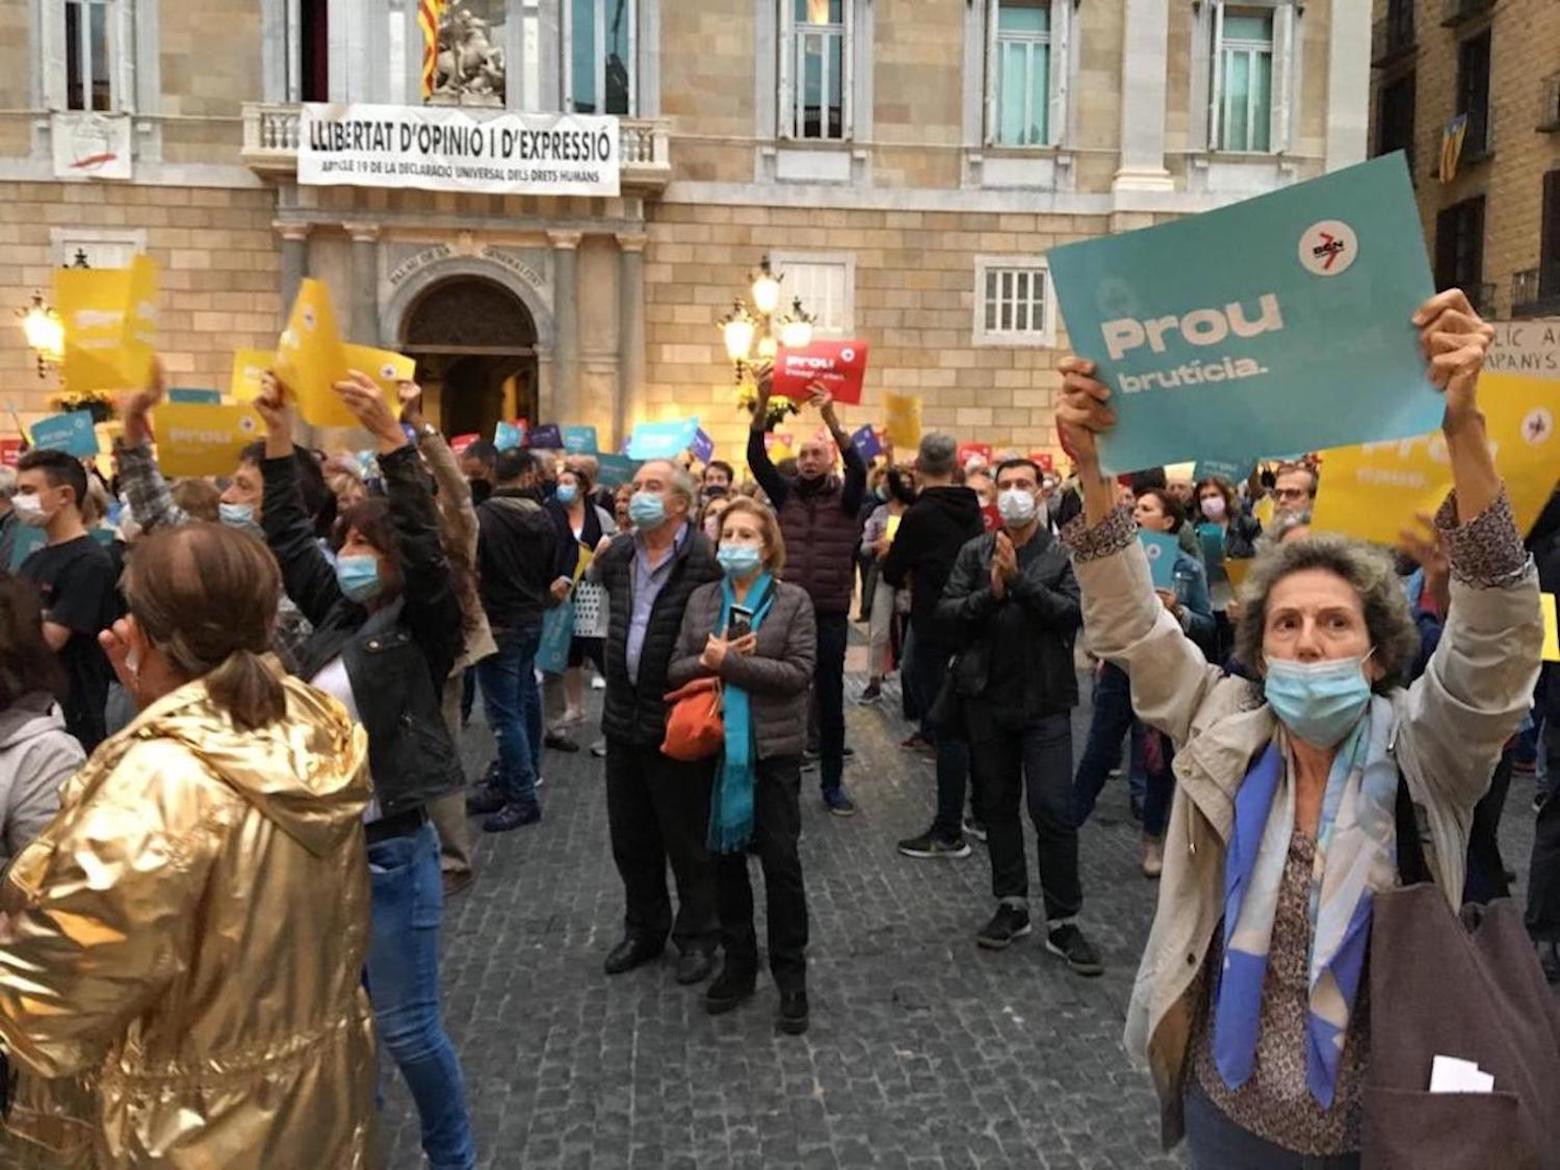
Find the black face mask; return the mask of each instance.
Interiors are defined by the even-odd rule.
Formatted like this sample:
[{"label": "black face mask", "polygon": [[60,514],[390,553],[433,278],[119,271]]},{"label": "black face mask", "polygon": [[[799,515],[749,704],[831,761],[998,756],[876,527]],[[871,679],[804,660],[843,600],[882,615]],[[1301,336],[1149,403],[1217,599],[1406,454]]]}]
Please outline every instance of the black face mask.
[{"label": "black face mask", "polygon": [[474,479],[469,481],[471,489],[474,506],[479,506],[491,496],[493,489],[492,484],[484,479]]}]

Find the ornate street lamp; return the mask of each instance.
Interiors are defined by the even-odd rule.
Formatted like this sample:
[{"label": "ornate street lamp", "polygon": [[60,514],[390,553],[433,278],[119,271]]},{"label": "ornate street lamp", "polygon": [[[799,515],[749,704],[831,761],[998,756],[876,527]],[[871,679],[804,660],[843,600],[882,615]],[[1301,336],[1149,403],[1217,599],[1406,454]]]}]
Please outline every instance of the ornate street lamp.
[{"label": "ornate street lamp", "polygon": [[15,312],[20,321],[29,346],[36,354],[38,377],[47,379],[49,365],[58,365],[63,359],[64,331],[63,323],[57,312],[47,303],[41,291],[34,290],[29,308]]}]

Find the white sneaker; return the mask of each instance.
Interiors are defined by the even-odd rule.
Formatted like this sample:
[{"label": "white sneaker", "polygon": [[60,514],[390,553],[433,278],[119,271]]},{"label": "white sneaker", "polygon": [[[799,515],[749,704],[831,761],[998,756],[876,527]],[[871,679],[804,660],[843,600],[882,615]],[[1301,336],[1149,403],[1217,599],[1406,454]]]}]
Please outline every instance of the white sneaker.
[{"label": "white sneaker", "polygon": [[1162,841],[1145,835],[1142,840],[1141,871],[1146,878],[1157,879],[1162,875],[1164,850]]}]

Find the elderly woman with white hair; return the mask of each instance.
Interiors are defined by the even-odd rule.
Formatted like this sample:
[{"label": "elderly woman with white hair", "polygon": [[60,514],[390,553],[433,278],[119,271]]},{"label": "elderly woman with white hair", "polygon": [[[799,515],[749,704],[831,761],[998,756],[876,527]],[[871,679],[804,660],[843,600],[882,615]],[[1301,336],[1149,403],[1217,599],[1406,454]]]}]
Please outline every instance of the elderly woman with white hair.
[{"label": "elderly woman with white hair", "polygon": [[1136,714],[1175,741],[1177,780],[1157,910],[1128,1011],[1125,1041],[1130,1053],[1147,1061],[1160,1097],[1166,1147],[1186,1136],[1196,1170],[1350,1170],[1360,1165],[1365,1073],[1370,1061],[1369,981],[1363,980],[1373,897],[1399,885],[1397,830],[1401,783],[1412,803],[1428,870],[1453,906],[1461,896],[1470,819],[1506,739],[1517,729],[1536,683],[1542,634],[1537,582],[1492,460],[1476,395],[1477,377],[1492,335],[1460,291],[1437,295],[1415,315],[1432,381],[1445,392],[1444,430],[1455,487],[1436,519],[1453,567],[1452,607],[1444,635],[1423,676],[1404,688],[1419,641],[1389,557],[1366,545],[1326,535],[1291,539],[1266,551],[1248,576],[1235,651],[1261,675],[1257,682],[1228,676],[1208,664],[1157,600],[1130,518],[1100,468],[1095,438],[1115,425],[1109,392],[1086,360],[1067,358],[1058,423],[1077,452],[1086,510],[1064,536],[1074,550],[1090,649],[1131,672]]}]

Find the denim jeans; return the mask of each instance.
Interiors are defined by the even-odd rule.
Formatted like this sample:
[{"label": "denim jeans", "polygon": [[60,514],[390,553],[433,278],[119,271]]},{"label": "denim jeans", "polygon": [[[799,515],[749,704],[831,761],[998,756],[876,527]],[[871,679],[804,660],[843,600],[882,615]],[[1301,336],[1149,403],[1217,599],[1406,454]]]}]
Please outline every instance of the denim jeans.
[{"label": "denim jeans", "polygon": [[1072,804],[1074,823],[1080,826],[1088,820],[1112,769],[1120,763],[1122,738],[1132,730],[1134,720],[1128,675],[1118,667],[1106,662],[1101,669],[1094,688],[1092,719],[1085,748],[1073,781]]},{"label": "denim jeans", "polygon": [[1069,715],[1056,714],[1013,725],[978,711],[971,719],[971,757],[988,834],[993,896],[1000,900],[1028,900],[1028,878],[1020,813],[1025,803],[1035,829],[1039,876],[1048,921],[1068,919],[1078,915],[1083,899],[1079,868],[1078,832],[1071,816],[1072,736]]},{"label": "denim jeans", "polygon": [[1303,1155],[1284,1149],[1243,1129],[1212,1104],[1196,1084],[1194,1078],[1187,1088],[1184,1104],[1190,1170],[1360,1170],[1361,1160],[1359,1153],[1330,1156]]},{"label": "denim jeans", "polygon": [[[902,676],[902,685],[913,687],[921,717],[921,735],[934,744],[937,791],[937,809],[932,829],[933,834],[944,841],[961,839],[967,785],[971,779],[970,749],[967,742],[946,729],[935,727],[928,714],[936,700],[944,678],[948,675],[951,652],[931,648],[914,636],[913,631]],[[980,801],[977,793],[971,803],[979,818]]]},{"label": "denim jeans", "polygon": [[536,781],[541,766],[543,743],[541,694],[535,679],[534,664],[540,641],[540,629],[506,634],[498,643],[498,652],[478,664],[477,670],[488,718],[497,742],[499,759],[498,789],[512,803],[530,806],[537,804]]},{"label": "denim jeans", "polygon": [[475,1150],[460,1066],[442,1022],[439,977],[439,931],[443,901],[438,840],[431,825],[424,825],[418,833],[373,844],[368,849],[372,894],[372,920],[366,979],[380,1041],[398,1066],[415,1101],[421,1124],[421,1143],[433,1170],[471,1170],[475,1165]]}]

